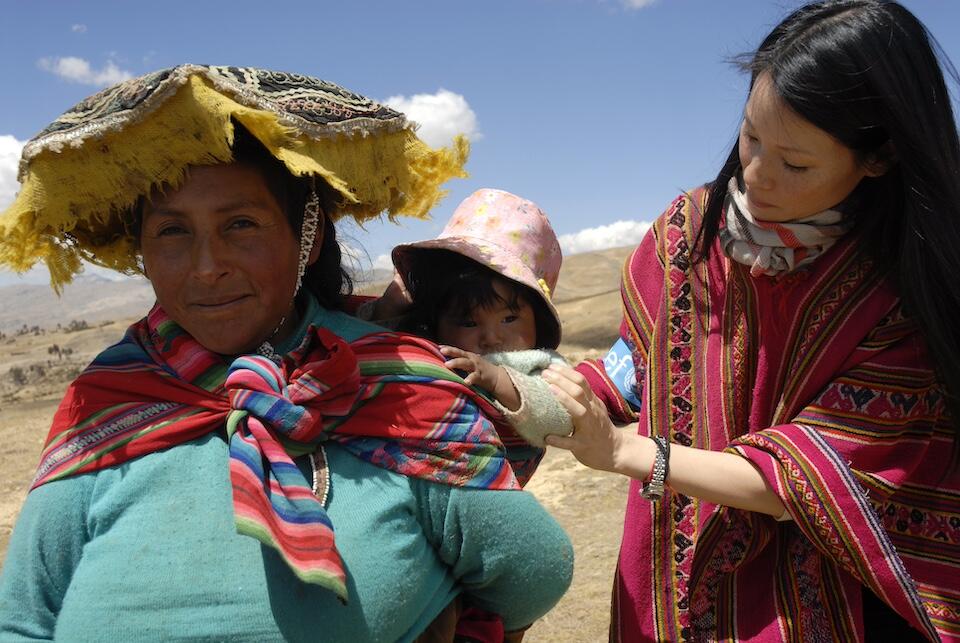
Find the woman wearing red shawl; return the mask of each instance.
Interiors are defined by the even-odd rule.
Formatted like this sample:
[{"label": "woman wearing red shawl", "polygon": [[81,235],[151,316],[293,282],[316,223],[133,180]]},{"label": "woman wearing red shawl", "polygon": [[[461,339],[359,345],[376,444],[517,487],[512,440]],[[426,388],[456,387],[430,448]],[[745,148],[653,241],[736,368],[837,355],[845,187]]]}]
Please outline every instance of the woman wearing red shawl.
[{"label": "woman wearing red shawl", "polygon": [[[574,417],[574,435],[548,438],[548,443],[570,449],[584,464],[633,477],[613,594],[611,639],[618,641],[748,641],[960,640],[960,475],[957,464],[960,355],[960,147],[945,80],[925,27],[895,1],[843,0],[804,5],[778,25],[746,63],[752,80],[737,143],[713,184],[680,196],[657,221],[623,268],[621,340],[606,360],[545,374]],[[621,378],[619,354],[632,358],[631,378]]]},{"label": "woman wearing red shawl", "polygon": [[485,613],[472,621],[503,641],[506,631],[521,630],[553,606],[570,582],[571,546],[554,520],[518,485],[491,420],[501,419],[494,407],[443,366],[445,359],[431,342],[384,331],[346,314],[350,281],[342,269],[333,220],[344,213],[362,221],[387,212],[423,216],[440,196],[439,184],[461,173],[466,147],[434,151],[418,140],[402,114],[312,77],[242,68],[185,65],[122,83],[78,104],[24,147],[20,195],[0,222],[0,260],[22,270],[43,258],[57,288],[77,271],[81,257],[121,271],[145,273],[155,290],[158,304],[115,345],[107,349],[72,383],[54,419],[33,486],[14,529],[0,582],[0,640],[276,640],[393,641],[452,634],[461,607]]}]

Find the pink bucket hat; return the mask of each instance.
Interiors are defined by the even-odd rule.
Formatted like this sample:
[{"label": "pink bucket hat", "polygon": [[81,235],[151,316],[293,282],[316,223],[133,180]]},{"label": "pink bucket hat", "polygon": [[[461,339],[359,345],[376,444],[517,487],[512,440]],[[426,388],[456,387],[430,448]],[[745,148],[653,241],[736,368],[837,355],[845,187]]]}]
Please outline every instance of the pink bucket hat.
[{"label": "pink bucket hat", "polygon": [[420,250],[439,249],[455,252],[491,269],[502,276],[526,286],[540,297],[549,313],[556,332],[549,338],[538,338],[540,344],[555,348],[560,344],[561,326],[558,312],[552,301],[562,261],[561,247],[545,213],[536,204],[505,191],[493,189],[480,189],[469,196],[458,206],[441,234],[435,239],[396,246],[392,253],[393,262],[404,281]]}]

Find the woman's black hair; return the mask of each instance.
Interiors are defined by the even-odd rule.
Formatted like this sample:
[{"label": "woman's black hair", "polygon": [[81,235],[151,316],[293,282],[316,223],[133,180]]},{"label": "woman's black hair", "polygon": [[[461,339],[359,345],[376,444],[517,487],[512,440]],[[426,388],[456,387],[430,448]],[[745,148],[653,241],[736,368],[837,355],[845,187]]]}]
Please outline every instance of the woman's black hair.
[{"label": "woman's black hair", "polygon": [[[864,178],[855,190],[859,215],[854,222],[866,251],[895,278],[906,311],[918,324],[943,387],[956,432],[955,445],[960,444],[960,275],[960,144],[943,69],[957,83],[959,75],[921,22],[898,2],[879,0],[828,0],[803,6],[781,22],[740,66],[751,73],[751,90],[760,75],[767,75],[778,95],[794,112],[854,151],[861,163],[875,163],[888,168],[881,176]],[[695,249],[695,260],[705,260],[717,236],[728,182],[741,168],[736,143],[711,187]]]},{"label": "woman's black hair", "polygon": [[[536,348],[556,349],[559,339],[557,324],[541,298],[525,285],[505,277],[493,270],[461,254],[443,249],[419,249],[404,278],[408,290],[413,300],[412,310],[402,323],[402,329],[438,341],[437,328],[441,316],[447,313],[466,318],[476,309],[502,304],[513,310],[518,310],[521,301],[526,302],[534,312],[536,332]],[[502,283],[509,292],[509,298],[505,301],[492,286],[496,282]]]},{"label": "woman's black hair", "polygon": [[346,296],[352,293],[352,280],[342,265],[341,250],[336,238],[336,231],[332,216],[337,206],[336,192],[322,179],[309,177],[296,177],[251,134],[236,122],[232,149],[235,162],[256,168],[261,173],[269,190],[286,214],[295,236],[299,241],[305,206],[312,188],[316,190],[324,217],[323,239],[318,258],[307,270],[303,278],[303,287],[308,289],[326,309],[342,309]]}]

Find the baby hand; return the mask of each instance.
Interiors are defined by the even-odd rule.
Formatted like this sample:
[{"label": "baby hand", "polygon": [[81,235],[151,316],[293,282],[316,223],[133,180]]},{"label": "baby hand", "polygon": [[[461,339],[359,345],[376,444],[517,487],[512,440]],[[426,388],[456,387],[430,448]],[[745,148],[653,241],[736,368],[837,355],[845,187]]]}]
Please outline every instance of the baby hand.
[{"label": "baby hand", "polygon": [[450,346],[440,346],[441,353],[448,358],[444,365],[451,370],[461,371],[465,373],[464,379],[467,384],[484,389],[490,393],[494,393],[500,381],[501,376],[505,376],[503,368],[493,364],[478,354]]}]

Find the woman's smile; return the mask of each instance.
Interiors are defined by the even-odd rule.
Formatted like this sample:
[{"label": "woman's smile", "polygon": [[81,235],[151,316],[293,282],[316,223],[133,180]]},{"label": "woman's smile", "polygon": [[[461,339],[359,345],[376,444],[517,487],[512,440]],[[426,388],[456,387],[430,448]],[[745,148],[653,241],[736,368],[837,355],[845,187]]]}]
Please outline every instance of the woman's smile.
[{"label": "woman's smile", "polygon": [[252,299],[252,295],[233,295],[205,298],[190,303],[189,305],[203,311],[216,312],[229,309],[238,304],[242,304],[246,303]]}]

